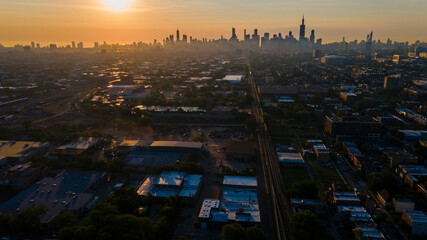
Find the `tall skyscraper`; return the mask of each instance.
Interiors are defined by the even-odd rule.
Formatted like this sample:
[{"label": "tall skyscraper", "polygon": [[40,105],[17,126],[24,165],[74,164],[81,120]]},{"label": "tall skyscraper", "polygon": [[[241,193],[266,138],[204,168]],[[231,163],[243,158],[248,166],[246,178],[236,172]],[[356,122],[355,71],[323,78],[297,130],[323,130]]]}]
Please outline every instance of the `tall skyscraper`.
[{"label": "tall skyscraper", "polygon": [[304,16],[303,14],[302,23],[300,26],[300,32],[299,41],[303,41],[301,40],[305,39],[305,25],[304,20]]},{"label": "tall skyscraper", "polygon": [[35,43],[33,42],[31,42],[31,48],[35,49],[33,48],[35,48]]},{"label": "tall skyscraper", "polygon": [[73,40],[72,45],[73,50],[75,47],[76,49],[76,44]]},{"label": "tall skyscraper", "polygon": [[366,50],[369,54],[372,50],[373,40],[373,32],[371,32],[371,33],[367,35],[366,42]]},{"label": "tall skyscraper", "polygon": [[314,44],[315,40],[315,31],[313,30],[311,30],[310,41],[311,44]]},{"label": "tall skyscraper", "polygon": [[252,41],[253,41],[255,42],[257,46],[259,46],[260,40],[260,36],[258,34],[258,29],[254,29],[254,32],[252,36]]},{"label": "tall skyscraper", "polygon": [[238,39],[236,33],[236,29],[234,28],[232,28],[232,35],[230,39],[230,41],[237,41]]},{"label": "tall skyscraper", "polygon": [[180,35],[179,30],[177,27],[176,36],[176,40],[177,42],[180,41]]},{"label": "tall skyscraper", "polygon": [[250,34],[248,34],[246,33],[246,29],[244,29],[244,41],[249,41],[250,39]]}]

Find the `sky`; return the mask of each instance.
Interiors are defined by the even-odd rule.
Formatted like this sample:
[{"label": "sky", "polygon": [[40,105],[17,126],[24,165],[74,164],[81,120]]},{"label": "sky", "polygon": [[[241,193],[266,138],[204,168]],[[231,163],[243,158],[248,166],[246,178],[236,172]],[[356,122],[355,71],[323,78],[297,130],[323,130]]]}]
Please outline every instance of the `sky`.
[{"label": "sky", "polygon": [[316,38],[323,38],[323,42],[341,41],[344,36],[346,41],[363,40],[370,31],[374,31],[374,38],[386,41],[388,37],[395,41],[427,41],[427,0],[0,0],[0,43],[6,46],[12,46],[16,44],[28,44],[32,41],[47,45],[51,43],[68,44],[72,41],[84,42],[86,46],[93,46],[93,42],[123,43],[160,41],[179,28],[181,33],[196,38],[220,38],[222,34],[226,38],[231,37],[231,28],[235,26],[239,40],[243,38],[243,28],[251,34],[256,27],[261,35],[268,31],[271,36],[279,32],[286,36],[289,31],[298,36],[302,15],[305,15],[306,34],[310,33],[311,29],[315,30]]}]

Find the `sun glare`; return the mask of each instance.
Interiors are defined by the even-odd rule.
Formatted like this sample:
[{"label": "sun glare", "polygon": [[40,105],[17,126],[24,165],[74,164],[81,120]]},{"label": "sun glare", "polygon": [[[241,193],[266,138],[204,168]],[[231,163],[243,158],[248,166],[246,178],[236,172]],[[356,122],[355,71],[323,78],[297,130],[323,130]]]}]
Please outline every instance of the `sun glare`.
[{"label": "sun glare", "polygon": [[129,10],[129,6],[131,2],[131,0],[103,0],[104,3],[107,9],[111,11],[127,11]]}]

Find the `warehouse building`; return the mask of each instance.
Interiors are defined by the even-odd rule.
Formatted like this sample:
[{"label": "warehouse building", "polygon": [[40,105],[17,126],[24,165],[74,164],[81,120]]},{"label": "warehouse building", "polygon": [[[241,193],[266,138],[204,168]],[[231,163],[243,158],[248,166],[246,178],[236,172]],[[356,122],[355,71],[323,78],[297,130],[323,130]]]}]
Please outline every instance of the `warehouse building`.
[{"label": "warehouse building", "polygon": [[217,199],[206,199],[203,201],[198,220],[201,228],[219,228],[225,224],[230,223],[238,223],[244,226],[259,226],[261,220],[257,195],[257,182],[256,177],[234,176],[224,176],[222,194],[221,200]]},{"label": "warehouse building", "polygon": [[60,174],[53,178],[47,177],[28,188],[0,206],[0,212],[11,214],[13,215],[32,206],[45,205],[49,210],[41,216],[41,222],[44,224],[51,224],[57,215],[64,211],[70,211],[78,215],[83,214],[85,207],[94,199],[95,195],[87,191],[99,184],[105,179],[106,173],[102,172],[82,171],[63,171]]}]

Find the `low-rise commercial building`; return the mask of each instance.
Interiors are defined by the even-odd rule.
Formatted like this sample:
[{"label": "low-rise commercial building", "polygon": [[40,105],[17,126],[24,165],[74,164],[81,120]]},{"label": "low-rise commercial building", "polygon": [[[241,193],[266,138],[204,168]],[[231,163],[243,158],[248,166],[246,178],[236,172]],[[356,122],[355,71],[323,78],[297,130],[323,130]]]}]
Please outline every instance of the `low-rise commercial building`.
[{"label": "low-rise commercial building", "polygon": [[95,198],[94,194],[88,192],[89,189],[99,184],[105,179],[106,173],[102,172],[82,171],[63,171],[54,178],[46,177],[17,195],[8,201],[0,205],[0,212],[11,214],[16,214],[32,206],[45,205],[49,210],[41,216],[41,222],[45,224],[50,224],[55,218],[59,214],[64,211],[70,211],[78,215],[83,214],[84,208]]}]

